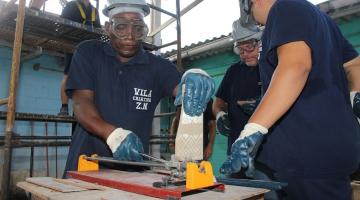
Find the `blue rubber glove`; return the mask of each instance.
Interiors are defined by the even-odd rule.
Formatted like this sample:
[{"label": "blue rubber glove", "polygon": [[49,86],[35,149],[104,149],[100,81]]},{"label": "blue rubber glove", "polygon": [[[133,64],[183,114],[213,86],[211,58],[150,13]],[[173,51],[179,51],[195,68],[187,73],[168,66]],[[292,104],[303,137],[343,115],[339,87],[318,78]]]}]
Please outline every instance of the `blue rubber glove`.
[{"label": "blue rubber glove", "polygon": [[[209,101],[215,90],[215,84],[212,78],[204,71],[200,69],[192,69],[185,72],[178,87],[176,98],[174,103],[176,106],[183,105],[184,112],[188,115],[193,116],[198,116],[204,112]],[[184,93],[183,91],[184,88]]]},{"label": "blue rubber glove", "polygon": [[258,149],[261,144],[263,139],[263,135],[267,133],[268,131],[266,128],[258,124],[252,123],[248,123],[250,124],[245,125],[244,129],[241,133],[240,137],[233,143],[231,150],[231,155],[227,159],[222,165],[220,169],[220,173],[228,175],[238,172],[243,168],[247,168],[247,171],[245,172],[246,176],[250,177],[254,177],[255,173],[255,167],[254,163],[256,154]]},{"label": "blue rubber glove", "polygon": [[352,101],[353,105],[353,111],[355,115],[359,118],[360,118],[360,92],[355,92],[354,94],[353,103]]},{"label": "blue rubber glove", "polygon": [[225,136],[229,136],[231,133],[230,123],[228,115],[228,113],[223,112],[225,111],[221,111],[217,113],[216,118],[216,125],[217,131],[221,134]]},{"label": "blue rubber glove", "polygon": [[143,145],[141,141],[138,136],[131,131],[120,128],[116,128],[109,136],[106,141],[112,152],[115,159],[120,160],[138,161],[139,162],[143,161],[143,157],[138,153],[142,153],[144,152]]},{"label": "blue rubber glove", "polygon": [[260,97],[255,99],[249,99],[245,101],[249,101],[245,103],[241,103],[241,101],[238,101],[237,103],[244,113],[251,116],[260,102]]}]

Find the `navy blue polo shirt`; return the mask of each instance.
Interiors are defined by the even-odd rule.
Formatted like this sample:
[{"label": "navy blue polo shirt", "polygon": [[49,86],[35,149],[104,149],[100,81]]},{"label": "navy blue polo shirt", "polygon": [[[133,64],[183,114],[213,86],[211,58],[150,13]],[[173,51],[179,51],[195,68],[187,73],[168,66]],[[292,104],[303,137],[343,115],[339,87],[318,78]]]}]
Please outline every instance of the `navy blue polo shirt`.
[{"label": "navy blue polo shirt", "polygon": [[[148,152],[154,111],[161,98],[172,95],[174,89],[180,81],[180,74],[174,65],[169,61],[145,51],[141,47],[135,56],[127,63],[121,63],[117,58],[117,54],[110,43],[94,40],[90,40],[81,43],[76,50],[72,61],[68,79],[66,93],[70,98],[74,90],[92,90],[94,93],[94,103],[100,115],[105,121],[114,125],[134,132],[141,140],[144,146],[145,152]],[[68,158],[66,169],[76,169],[77,165],[77,160],[80,154],[85,154],[90,155],[95,153],[101,156],[113,156],[106,142],[91,133],[86,131],[81,125],[78,125],[73,136]]]},{"label": "navy blue polo shirt", "polygon": [[228,145],[227,154],[230,155],[231,146],[239,136],[250,116],[244,113],[240,107],[238,106],[237,101],[244,101],[253,98],[255,99],[261,95],[261,86],[258,66],[252,67],[247,66],[246,64],[241,62],[237,62],[229,67],[216,93],[216,97],[217,97],[225,101],[228,105],[228,113],[230,122],[231,132],[230,136],[228,138]]},{"label": "navy blue polo shirt", "polygon": [[346,75],[344,70],[343,64],[355,58],[358,54],[343,36],[335,23],[325,14],[309,2],[302,0],[277,0],[270,10],[262,40],[262,49],[260,59],[260,73],[264,91],[268,88],[273,74],[278,64],[277,47],[295,41],[303,41],[311,48],[312,68],[305,86],[299,97],[290,109],[271,129],[264,142],[262,150],[259,155],[259,160],[277,171],[304,177],[343,176],[348,175],[358,167],[359,149],[359,126],[352,112],[350,101]]}]

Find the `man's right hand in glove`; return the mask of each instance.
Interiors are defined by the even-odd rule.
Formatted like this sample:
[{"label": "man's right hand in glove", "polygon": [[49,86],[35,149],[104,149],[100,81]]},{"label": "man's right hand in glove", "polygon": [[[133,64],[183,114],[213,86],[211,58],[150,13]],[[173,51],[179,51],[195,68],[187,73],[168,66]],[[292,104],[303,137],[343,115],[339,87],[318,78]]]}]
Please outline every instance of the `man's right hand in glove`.
[{"label": "man's right hand in glove", "polygon": [[254,123],[248,123],[244,128],[239,137],[233,144],[231,150],[231,155],[227,159],[222,165],[220,169],[220,173],[228,175],[239,172],[243,168],[247,168],[247,171],[245,172],[246,176],[250,177],[254,177],[255,173],[255,167],[254,163],[256,154],[258,149],[261,144],[263,139],[263,135],[268,134],[268,129],[258,124]]},{"label": "man's right hand in glove", "polygon": [[216,127],[218,132],[226,136],[229,136],[231,132],[230,123],[228,115],[228,113],[223,112],[225,111],[221,111],[217,113],[216,118]]},{"label": "man's right hand in glove", "polygon": [[112,152],[115,159],[120,160],[138,161],[139,162],[143,161],[143,160],[142,156],[138,153],[142,153],[144,152],[143,145],[141,141],[138,136],[131,131],[125,129],[119,128],[117,128],[111,132],[106,141]]},{"label": "man's right hand in glove", "polygon": [[260,98],[255,98],[257,99],[251,99],[244,101],[237,101],[237,103],[244,113],[250,116],[251,116],[260,102]]}]

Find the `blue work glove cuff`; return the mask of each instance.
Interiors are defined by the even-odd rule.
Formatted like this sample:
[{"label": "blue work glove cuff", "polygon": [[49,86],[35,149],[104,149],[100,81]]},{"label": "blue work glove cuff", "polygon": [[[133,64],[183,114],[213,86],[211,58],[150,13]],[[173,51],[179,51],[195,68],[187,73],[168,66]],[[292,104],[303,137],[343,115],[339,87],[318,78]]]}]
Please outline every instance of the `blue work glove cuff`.
[{"label": "blue work glove cuff", "polygon": [[225,136],[229,136],[231,134],[230,121],[228,115],[228,113],[226,113],[223,111],[219,111],[216,116],[216,128],[219,133]]},{"label": "blue work glove cuff", "polygon": [[143,161],[143,160],[142,156],[138,153],[143,153],[144,151],[142,143],[138,136],[132,132],[121,128],[117,128],[110,134],[106,141],[108,145],[113,153],[113,157],[116,159],[121,160],[139,161]]},{"label": "blue work glove cuff", "polygon": [[212,78],[204,71],[200,69],[191,69],[184,73],[182,77],[180,84],[179,82],[176,98],[174,104],[177,106],[182,104],[184,111],[187,115],[194,116],[198,116],[202,114],[206,108],[207,104],[214,93],[215,89],[215,84]]}]

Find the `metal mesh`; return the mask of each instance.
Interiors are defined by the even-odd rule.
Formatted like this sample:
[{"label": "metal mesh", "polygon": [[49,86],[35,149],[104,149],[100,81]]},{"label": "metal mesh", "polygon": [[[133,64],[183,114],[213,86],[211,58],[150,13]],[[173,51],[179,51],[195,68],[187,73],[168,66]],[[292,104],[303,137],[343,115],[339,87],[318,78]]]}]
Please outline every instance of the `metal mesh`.
[{"label": "metal mesh", "polygon": [[[40,46],[45,49],[66,52],[72,52],[75,46],[82,41],[92,39],[101,39],[107,42],[108,38],[103,30],[99,28],[94,28],[62,18],[54,14],[46,12],[31,10],[33,9],[26,8],[25,14],[24,31],[24,35],[23,40],[24,44],[32,46]],[[17,5],[14,5],[5,10],[3,8],[0,13],[0,38],[1,38],[13,43],[16,24]],[[0,0],[0,5],[4,5],[6,3]]]}]

